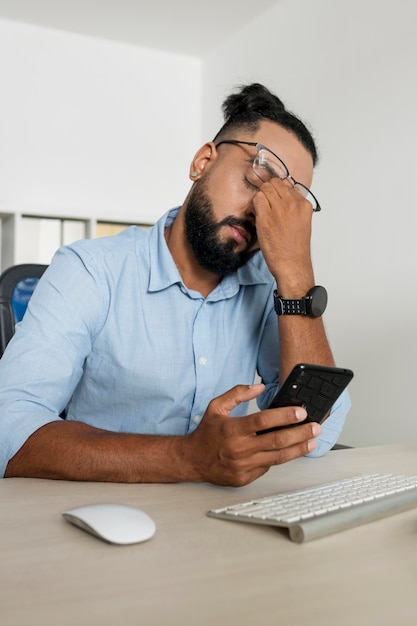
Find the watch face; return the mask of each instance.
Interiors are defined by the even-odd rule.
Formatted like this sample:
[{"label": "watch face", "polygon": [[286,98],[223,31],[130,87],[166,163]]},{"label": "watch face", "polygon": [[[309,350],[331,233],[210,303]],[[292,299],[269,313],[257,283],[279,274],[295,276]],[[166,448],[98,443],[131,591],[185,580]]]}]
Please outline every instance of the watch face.
[{"label": "watch face", "polygon": [[310,293],[311,301],[311,313],[310,313],[312,317],[318,317],[322,315],[326,309],[328,297],[327,296],[327,292],[325,288],[320,286],[317,286],[312,289]]}]

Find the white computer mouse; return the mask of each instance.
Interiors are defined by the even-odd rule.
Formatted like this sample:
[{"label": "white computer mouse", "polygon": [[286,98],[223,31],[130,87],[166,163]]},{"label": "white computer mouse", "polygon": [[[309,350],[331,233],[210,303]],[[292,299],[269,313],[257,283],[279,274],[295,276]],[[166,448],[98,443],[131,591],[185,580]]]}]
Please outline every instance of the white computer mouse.
[{"label": "white computer mouse", "polygon": [[67,521],[101,539],[110,543],[119,544],[131,544],[145,541],[149,539],[154,535],[156,528],[154,521],[144,512],[134,507],[118,504],[103,504],[94,504],[77,507],[63,512],[63,516]]}]

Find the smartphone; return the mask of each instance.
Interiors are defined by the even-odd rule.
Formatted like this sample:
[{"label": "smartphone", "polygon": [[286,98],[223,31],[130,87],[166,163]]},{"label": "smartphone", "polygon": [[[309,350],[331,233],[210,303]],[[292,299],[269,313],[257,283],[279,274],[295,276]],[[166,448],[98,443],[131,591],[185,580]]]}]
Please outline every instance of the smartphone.
[{"label": "smartphone", "polygon": [[282,385],[268,408],[292,406],[302,406],[307,412],[307,418],[303,422],[275,427],[258,432],[257,434],[263,434],[271,431],[298,425],[308,422],[316,422],[321,423],[337,399],[353,377],[353,371],[349,369],[301,363],[295,366]]}]

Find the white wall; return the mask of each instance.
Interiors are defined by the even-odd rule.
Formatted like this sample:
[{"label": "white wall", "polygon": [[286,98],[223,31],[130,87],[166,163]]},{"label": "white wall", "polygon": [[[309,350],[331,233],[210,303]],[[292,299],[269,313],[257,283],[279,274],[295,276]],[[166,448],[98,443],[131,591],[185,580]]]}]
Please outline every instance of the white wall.
[{"label": "white wall", "polygon": [[189,161],[199,145],[201,133],[201,61],[196,58],[172,54],[81,36],[0,19],[0,211],[98,217],[103,219],[152,223],[169,208],[182,202],[190,184],[188,177]]},{"label": "white wall", "polygon": [[310,123],[319,144],[321,158],[313,188],[322,203],[322,213],[314,216],[314,237],[313,246],[317,283],[327,285],[330,296],[326,324],[338,364],[355,370],[355,378],[350,387],[354,404],[341,441],[355,446],[417,440],[417,421],[414,390],[417,343],[417,195],[414,188],[417,177],[417,91],[416,70],[417,48],[417,2],[411,0],[282,0],[272,8],[228,40],[226,44],[204,59],[203,88],[203,117],[206,135],[211,138],[221,122],[219,104],[234,84],[251,81],[264,82],[280,96],[288,106]]}]

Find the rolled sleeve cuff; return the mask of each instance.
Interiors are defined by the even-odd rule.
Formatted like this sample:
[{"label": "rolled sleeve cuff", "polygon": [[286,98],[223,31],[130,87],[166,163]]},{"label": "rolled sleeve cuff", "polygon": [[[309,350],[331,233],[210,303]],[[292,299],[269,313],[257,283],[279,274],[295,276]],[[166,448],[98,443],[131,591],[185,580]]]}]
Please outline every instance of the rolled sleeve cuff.
[{"label": "rolled sleeve cuff", "polygon": [[62,418],[49,415],[47,417],[44,412],[42,415],[31,415],[29,419],[20,420],[15,422],[11,420],[5,420],[0,429],[0,440],[2,444],[0,452],[0,476],[4,478],[8,462],[18,451],[32,434],[45,425],[54,421],[61,421]]},{"label": "rolled sleeve cuff", "polygon": [[347,414],[351,407],[351,397],[346,389],[341,395],[333,407],[329,416],[322,424],[322,432],[319,437],[316,438],[317,446],[312,452],[306,455],[308,457],[320,457],[327,453],[335,444],[341,435]]}]

